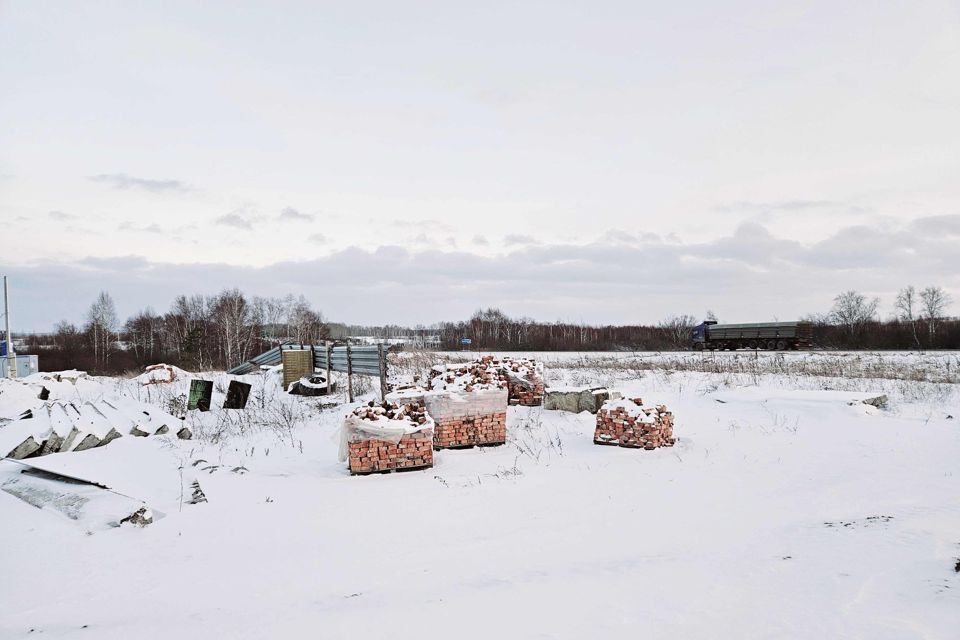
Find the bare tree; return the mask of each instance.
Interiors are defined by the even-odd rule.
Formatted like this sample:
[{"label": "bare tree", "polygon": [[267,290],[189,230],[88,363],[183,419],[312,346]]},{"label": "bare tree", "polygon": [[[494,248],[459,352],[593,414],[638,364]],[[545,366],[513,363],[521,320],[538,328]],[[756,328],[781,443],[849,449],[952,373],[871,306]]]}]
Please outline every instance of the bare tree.
[{"label": "bare tree", "polygon": [[284,323],[289,314],[289,305],[287,300],[274,297],[254,297],[253,302],[256,313],[261,317],[263,325],[262,338],[273,346],[279,344],[290,335],[282,336],[277,334],[284,328]]},{"label": "bare tree", "polygon": [[931,343],[935,335],[937,323],[944,317],[947,306],[951,303],[951,296],[940,287],[928,286],[919,293],[923,316],[927,319],[929,336]]},{"label": "bare tree", "polygon": [[880,304],[879,298],[868,299],[862,294],[854,290],[850,290],[835,296],[834,305],[830,313],[831,319],[837,324],[845,327],[851,336],[860,332],[865,324],[875,318]]},{"label": "bare tree", "polygon": [[154,360],[161,350],[160,338],[161,318],[154,313],[152,309],[148,307],[127,320],[124,326],[124,331],[135,356],[139,361],[142,357],[149,361]]},{"label": "bare tree", "polygon": [[229,366],[246,360],[255,344],[255,340],[259,335],[261,321],[254,306],[250,304],[240,290],[236,289],[222,291],[211,304],[211,317],[216,334],[220,357],[220,365]]},{"label": "bare tree", "polygon": [[917,331],[917,324],[916,309],[918,304],[916,290],[914,286],[910,285],[901,289],[898,293],[895,302],[895,307],[898,319],[910,325],[914,341],[920,350],[921,346]]},{"label": "bare tree", "polygon": [[93,348],[94,362],[99,367],[105,365],[109,357],[113,340],[118,328],[119,323],[113,299],[106,291],[102,291],[87,312],[87,321],[85,329],[90,339]]},{"label": "bare tree", "polygon": [[202,370],[211,364],[207,346],[207,338],[210,315],[210,306],[207,298],[201,295],[186,296],[181,294],[174,301],[169,312],[164,316],[164,323],[177,355],[178,362],[186,364],[187,359],[197,370]]},{"label": "bare tree", "polygon": [[329,332],[321,314],[313,310],[309,301],[301,294],[296,300],[292,300],[288,310],[287,323],[290,330],[290,336],[297,342],[303,344],[312,344],[328,337]]},{"label": "bare tree", "polygon": [[691,342],[691,336],[692,330],[697,324],[695,317],[691,315],[681,315],[679,316],[671,316],[660,323],[659,327],[666,330],[673,347],[680,348],[688,347]]}]

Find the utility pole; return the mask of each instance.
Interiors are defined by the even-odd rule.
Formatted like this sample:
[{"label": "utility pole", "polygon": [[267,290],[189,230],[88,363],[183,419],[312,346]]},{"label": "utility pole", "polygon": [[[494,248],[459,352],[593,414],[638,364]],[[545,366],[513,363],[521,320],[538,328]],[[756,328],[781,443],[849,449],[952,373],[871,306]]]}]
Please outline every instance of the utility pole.
[{"label": "utility pole", "polygon": [[8,277],[4,275],[4,308],[6,341],[7,377],[11,379],[16,378],[16,356],[14,351],[10,326],[9,298],[8,283]]}]

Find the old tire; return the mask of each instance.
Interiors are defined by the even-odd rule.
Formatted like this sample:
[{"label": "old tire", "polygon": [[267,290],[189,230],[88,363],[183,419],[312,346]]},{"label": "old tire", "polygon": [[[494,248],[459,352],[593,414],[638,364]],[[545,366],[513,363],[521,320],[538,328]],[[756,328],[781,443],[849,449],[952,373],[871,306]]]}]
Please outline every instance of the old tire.
[{"label": "old tire", "polygon": [[786,342],[783,340],[778,340],[776,346],[777,350],[778,350],[782,351],[786,349]]}]

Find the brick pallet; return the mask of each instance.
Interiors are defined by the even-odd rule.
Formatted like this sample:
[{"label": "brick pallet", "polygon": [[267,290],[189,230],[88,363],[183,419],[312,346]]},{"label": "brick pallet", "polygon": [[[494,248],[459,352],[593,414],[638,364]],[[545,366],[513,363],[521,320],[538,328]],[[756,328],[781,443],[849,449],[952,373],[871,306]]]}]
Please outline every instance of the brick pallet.
[{"label": "brick pallet", "polygon": [[507,394],[505,389],[480,389],[468,392],[460,392],[441,390],[408,389],[388,395],[388,399],[423,403],[434,422],[434,449],[457,448],[470,448],[476,446],[494,446],[504,444],[506,439]]},{"label": "brick pallet", "polygon": [[434,448],[467,448],[475,446],[492,446],[504,444],[506,440],[506,415],[508,400],[508,382],[502,370],[492,366],[493,356],[488,356],[464,365],[449,365],[435,367],[430,383],[432,391],[424,392],[423,399],[428,411],[436,422],[434,437]]},{"label": "brick pallet", "polygon": [[403,403],[390,402],[378,403],[371,402],[354,410],[345,420],[341,446],[341,459],[347,460],[351,475],[357,475],[429,468],[433,466],[433,447],[434,423],[421,402],[410,401]]},{"label": "brick pallet", "polygon": [[495,360],[491,363],[500,369],[508,384],[509,398],[509,404],[513,406],[542,406],[545,394],[542,363],[524,358],[505,358],[499,362]]},{"label": "brick pallet", "polygon": [[630,448],[640,448],[651,450],[661,447],[669,447],[674,445],[676,440],[673,436],[673,414],[667,410],[666,406],[646,407],[639,397],[627,400],[613,400],[605,402],[597,414],[594,442],[601,445],[614,445]]},{"label": "brick pallet", "polygon": [[504,444],[506,439],[506,411],[469,416],[455,416],[436,420],[434,435],[434,447],[438,449],[447,448],[469,448],[475,446],[494,446]]},{"label": "brick pallet", "polygon": [[397,444],[388,440],[372,439],[352,441],[348,443],[349,451],[349,467],[351,474],[356,475],[428,468],[433,466],[433,433],[428,429],[403,436]]}]

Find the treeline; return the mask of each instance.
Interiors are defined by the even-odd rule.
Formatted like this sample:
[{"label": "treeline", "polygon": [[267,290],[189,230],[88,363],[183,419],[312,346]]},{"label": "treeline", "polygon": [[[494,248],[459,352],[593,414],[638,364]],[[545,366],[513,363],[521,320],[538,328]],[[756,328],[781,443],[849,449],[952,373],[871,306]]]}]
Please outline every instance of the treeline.
[{"label": "treeline", "polygon": [[941,286],[929,286],[919,290],[912,286],[906,286],[899,290],[894,300],[892,317],[885,321],[879,320],[880,297],[869,298],[856,290],[845,291],[835,296],[833,306],[828,313],[804,318],[814,324],[814,344],[819,347],[837,349],[882,349],[899,350],[960,349],[960,319],[946,317],[946,312],[953,299]]},{"label": "treeline", "polygon": [[[442,349],[538,351],[566,350],[579,351],[634,350],[641,351],[690,350],[692,329],[701,322],[692,315],[672,316],[655,325],[616,325],[592,326],[561,322],[545,323],[525,318],[513,319],[497,309],[476,311],[468,321],[439,323],[436,327]],[[952,299],[941,287],[928,287],[919,291],[912,287],[904,287],[896,297],[893,316],[886,320],[879,319],[880,299],[871,299],[856,291],[846,291],[835,297],[833,306],[827,313],[810,315],[802,319],[813,324],[813,343],[816,348],[843,350],[867,349],[890,350],[960,349],[960,320],[946,317],[945,312]],[[717,320],[712,312],[707,310],[704,319]],[[469,346],[463,345],[463,339],[470,340]]]},{"label": "treeline", "polygon": [[[467,321],[442,323],[437,327],[441,349],[448,350],[568,351],[615,351],[619,350],[656,351],[690,349],[692,328],[700,322],[688,316],[670,318],[656,325],[622,325],[590,326],[559,322],[549,323],[510,319],[497,310],[479,311]],[[838,350],[872,349],[877,350],[917,350],[960,349],[960,320],[944,318],[933,321],[918,319],[911,321],[892,319],[884,321],[873,319],[860,322],[853,327],[835,322],[827,315],[804,318],[813,324],[813,342],[815,348]],[[471,341],[468,347],[462,344],[463,337]]]},{"label": "treeline", "polygon": [[[693,316],[682,316],[669,319],[657,326],[633,325],[616,325],[594,326],[561,322],[545,323],[526,318],[512,319],[498,309],[476,311],[469,320],[457,322],[443,322],[436,326],[441,348],[448,351],[466,348],[473,350],[545,351],[560,350],[583,351],[628,350],[665,350],[689,347],[690,331],[695,323]],[[462,343],[463,339],[471,340],[467,348]]]},{"label": "treeline", "polygon": [[51,371],[75,368],[97,373],[114,373],[140,369],[149,364],[164,362],[190,370],[214,370],[228,368],[284,341],[311,343],[328,338],[328,329],[323,317],[303,296],[278,298],[247,297],[237,289],[229,289],[214,295],[178,296],[166,313],[160,314],[147,307],[123,322],[119,321],[112,296],[103,291],[88,310],[84,324],[80,327],[65,321],[58,323],[52,334],[24,336],[20,352],[39,354],[41,369]]},{"label": "treeline", "polygon": [[918,320],[912,323],[894,319],[884,321],[872,320],[866,322],[852,333],[849,327],[828,322],[821,318],[814,318],[814,346],[818,348],[838,350],[910,350],[914,351],[952,349],[960,349],[960,319],[942,319],[935,322],[933,334],[930,331],[930,323],[925,320]]},{"label": "treeline", "polygon": [[[328,324],[303,296],[278,298],[247,297],[237,289],[227,289],[215,295],[178,296],[167,312],[160,314],[146,308],[121,323],[110,295],[103,291],[90,307],[82,327],[60,321],[52,334],[21,336],[21,353],[38,353],[42,370],[82,369],[100,374],[142,369],[146,365],[164,361],[193,371],[228,368],[283,342],[314,343],[329,339],[344,340],[361,336],[408,341],[412,345],[445,350],[574,351],[654,351],[691,349],[691,329],[701,321],[692,315],[672,316],[655,325],[610,325],[594,326],[564,322],[542,322],[527,318],[511,318],[499,309],[478,310],[468,320],[413,327]],[[892,318],[879,320],[880,300],[851,290],[837,295],[829,312],[804,318],[814,324],[814,347],[841,350],[862,349],[895,350],[960,349],[960,320],[944,315],[951,298],[940,287],[928,287],[919,291],[907,286],[897,294]],[[705,319],[717,320],[712,312],[707,311]]]}]

